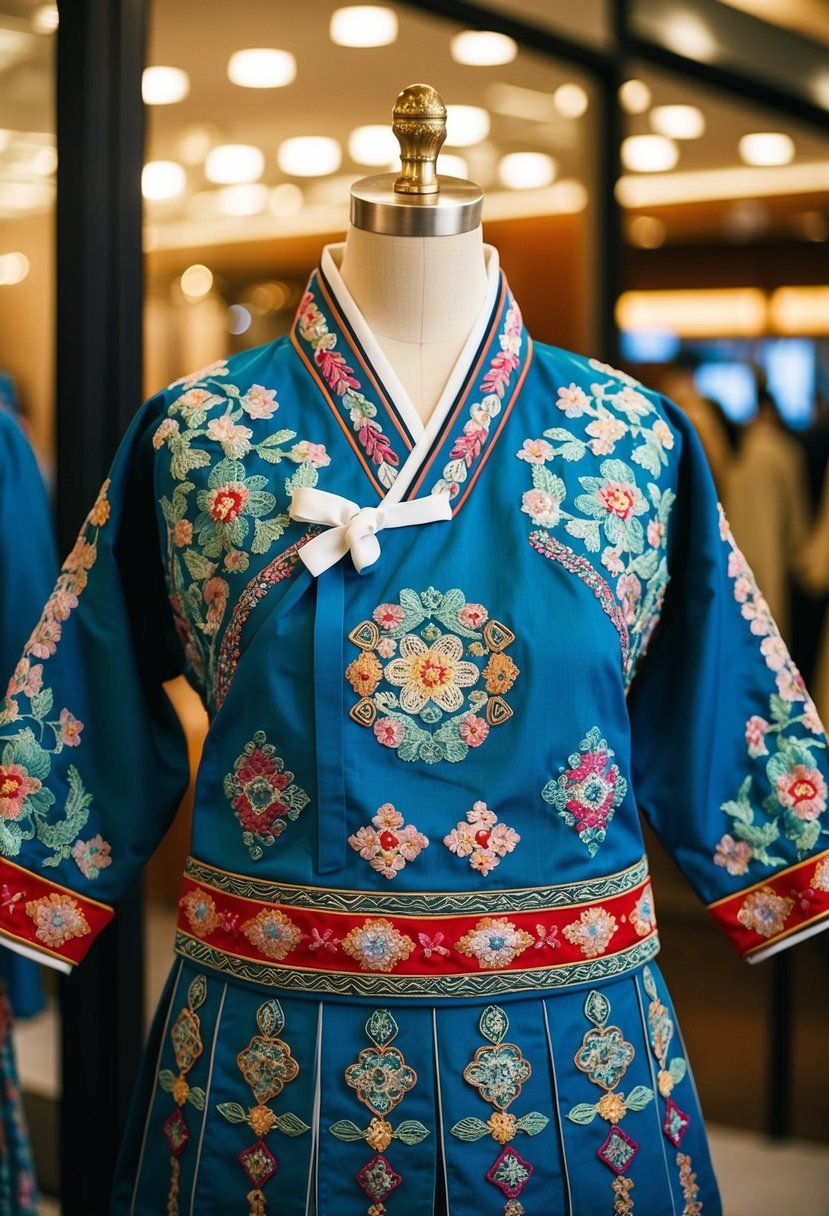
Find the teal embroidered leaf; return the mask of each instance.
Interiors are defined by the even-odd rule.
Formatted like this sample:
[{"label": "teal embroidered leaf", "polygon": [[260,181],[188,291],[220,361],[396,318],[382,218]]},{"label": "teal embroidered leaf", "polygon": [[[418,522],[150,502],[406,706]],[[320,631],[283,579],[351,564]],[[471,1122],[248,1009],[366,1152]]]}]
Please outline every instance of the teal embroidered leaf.
[{"label": "teal embroidered leaf", "polygon": [[289,1111],[285,1113],[277,1116],[276,1126],[279,1131],[290,1137],[295,1137],[300,1135],[309,1130],[310,1126],[305,1123],[297,1116]]},{"label": "teal embroidered leaf", "polygon": [[641,555],[633,560],[630,564],[631,571],[643,579],[649,580],[653,578],[657,570],[660,560],[658,552],[651,548],[648,552]]},{"label": "teal embroidered leaf", "polygon": [[279,1001],[274,998],[261,1005],[257,1011],[256,1020],[261,1034],[268,1038],[276,1037],[280,1034],[284,1026],[285,1020]]},{"label": "teal embroidered leaf", "polygon": [[778,695],[779,694],[775,693],[770,696],[769,701],[770,715],[773,723],[781,726],[788,724],[791,713],[791,704]]},{"label": "teal embroidered leaf", "polygon": [[677,1084],[683,1080],[687,1072],[687,1064],[684,1058],[678,1057],[670,1061],[668,1070],[674,1083]]},{"label": "teal embroidered leaf", "polygon": [[568,1112],[566,1117],[571,1121],[580,1125],[586,1125],[591,1124],[596,1115],[596,1106],[591,1104],[578,1104]]},{"label": "teal embroidered leaf", "polygon": [[600,548],[600,521],[572,519],[567,522],[565,526],[568,533],[574,536],[584,540],[586,548],[591,552],[598,552]]},{"label": "teal embroidered leaf", "polygon": [[183,560],[192,578],[196,580],[206,580],[213,576],[217,568],[216,564],[210,561],[194,549],[188,549],[183,552]]},{"label": "teal embroidered leaf", "polygon": [[394,1018],[388,1010],[382,1009],[376,1009],[365,1024],[366,1035],[380,1048],[392,1042],[398,1033],[398,1026]]},{"label": "teal embroidered leaf", "polygon": [[239,1104],[235,1102],[218,1103],[216,1109],[225,1119],[234,1124],[246,1124],[248,1117],[243,1107]]},{"label": "teal embroidered leaf", "polygon": [[500,1043],[508,1031],[509,1025],[509,1020],[503,1009],[495,1005],[490,1005],[485,1008],[480,1017],[479,1028],[482,1035],[494,1044]]},{"label": "teal embroidered leaf", "polygon": [[53,705],[54,699],[53,692],[50,688],[46,688],[32,697],[30,702],[32,715],[39,721],[43,720],[49,713]]},{"label": "teal embroidered leaf", "polygon": [[[0,821],[0,854],[7,857],[13,857],[18,855],[22,846],[24,837],[19,825],[10,821]],[[32,838],[29,833],[26,839]]]},{"label": "teal embroidered leaf", "polygon": [[206,1100],[204,1090],[198,1087],[190,1087],[187,1097],[187,1101],[193,1105],[196,1109],[200,1111],[204,1110]]},{"label": "teal embroidered leaf", "polygon": [[256,519],[254,525],[254,534],[251,549],[253,553],[262,554],[267,552],[273,542],[281,537],[290,521],[288,515],[278,515],[268,520]]},{"label": "teal embroidered leaf", "polygon": [[778,826],[775,822],[757,826],[738,820],[733,829],[735,836],[749,843],[755,851],[764,848],[778,839],[780,834]]},{"label": "teal embroidered leaf", "polygon": [[598,1027],[602,1027],[609,1017],[611,1008],[609,1000],[600,992],[592,990],[588,995],[585,1002],[584,1011],[587,1018]]},{"label": "teal embroidered leaf", "polygon": [[478,1118],[474,1117],[468,1117],[459,1121],[450,1129],[450,1133],[462,1140],[466,1142],[474,1142],[489,1134],[490,1130],[487,1124]]},{"label": "teal embroidered leaf", "polygon": [[399,598],[401,606],[404,610],[404,621],[395,629],[387,631],[389,636],[396,637],[406,632],[410,632],[426,618],[427,614],[422,605],[420,596],[409,588],[401,590]]},{"label": "teal embroidered leaf", "polygon": [[518,1130],[533,1137],[538,1134],[546,1127],[549,1122],[549,1118],[540,1112],[535,1111],[527,1114],[519,1118],[516,1125]]},{"label": "teal embroidered leaf", "polygon": [[393,1134],[393,1138],[400,1140],[403,1144],[412,1145],[422,1142],[429,1134],[429,1129],[417,1120],[407,1120],[401,1122]]},{"label": "teal embroidered leaf", "polygon": [[257,452],[262,455],[262,450],[271,447],[279,445],[295,438],[297,433],[288,429],[282,429],[269,434],[266,438],[256,445]]},{"label": "teal embroidered leaf", "polygon": [[636,1112],[643,1109],[654,1099],[654,1094],[652,1090],[644,1086],[636,1086],[624,1099],[625,1105],[628,1110]]},{"label": "teal embroidered leaf", "polygon": [[316,468],[309,460],[301,463],[290,477],[285,479],[285,488],[286,494],[290,497],[294,489],[309,486],[311,487],[316,486],[318,479],[318,473]]},{"label": "teal embroidered leaf", "polygon": [[650,432],[644,432],[643,437],[646,441],[631,453],[631,459],[656,477],[659,473],[661,465],[665,460],[663,449],[656,437]]},{"label": "teal embroidered leaf", "polygon": [[554,474],[542,464],[532,464],[532,480],[535,488],[543,490],[560,503],[566,495],[566,488],[561,478]]},{"label": "teal embroidered leaf", "polygon": [[[38,823],[37,838],[47,847],[54,851],[52,856],[41,861],[43,866],[55,866],[70,856],[71,848],[89,819],[89,807],[93,799],[91,794],[86,793],[79,773],[75,765],[70,765],[67,772],[68,793],[63,818],[54,824]],[[50,791],[43,791],[52,797]]]},{"label": "teal embroidered leaf", "polygon": [[204,1002],[207,995],[207,981],[205,975],[197,975],[188,987],[188,1004],[191,1011],[198,1009]]},{"label": "teal embroidered leaf", "polygon": [[170,441],[171,460],[170,467],[171,475],[178,480],[183,480],[192,469],[206,466],[210,464],[210,456],[207,452],[200,449],[191,450],[181,438]]},{"label": "teal embroidered leaf", "polygon": [[793,822],[787,820],[784,832],[786,837],[796,843],[800,855],[810,851],[814,848],[821,833],[819,821],[813,821],[806,823],[798,820]]},{"label": "teal embroidered leaf", "polygon": [[290,819],[295,820],[299,813],[309,803],[309,796],[298,786],[293,784],[280,792],[280,799],[284,805],[288,808],[287,814]]},{"label": "teal embroidered leaf", "polygon": [[658,999],[656,986],[651,969],[646,965],[643,970],[643,976],[644,986],[647,993],[652,1000]]},{"label": "teal embroidered leaf", "polygon": [[172,1071],[166,1069],[159,1072],[159,1083],[162,1089],[166,1092],[171,1092],[176,1079]]},{"label": "teal embroidered leaf", "polygon": [[345,1142],[355,1142],[365,1139],[366,1131],[362,1130],[350,1120],[344,1119],[336,1122],[329,1127],[329,1132],[338,1139]]}]

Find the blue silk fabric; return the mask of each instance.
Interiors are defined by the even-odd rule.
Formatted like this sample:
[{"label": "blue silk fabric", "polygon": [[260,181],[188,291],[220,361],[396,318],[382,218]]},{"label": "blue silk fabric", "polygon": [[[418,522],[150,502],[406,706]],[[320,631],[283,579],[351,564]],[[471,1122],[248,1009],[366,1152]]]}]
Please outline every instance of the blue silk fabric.
[{"label": "blue silk fabric", "polygon": [[[7,692],[0,848],[14,913],[0,913],[5,935],[73,966],[168,826],[187,782],[187,748],[160,682],[185,670],[212,719],[197,778],[191,857],[183,880],[175,961],[154,1025],[120,1167],[113,1212],[362,1216],[617,1214],[715,1216],[721,1209],[695,1090],[669,997],[653,958],[659,948],[638,812],[646,815],[717,921],[747,957],[819,928],[829,907],[825,742],[817,716],[721,514],[698,442],[681,411],[606,364],[531,342],[504,281],[457,392],[421,435],[412,410],[395,404],[324,274],[315,273],[289,337],[211,365],[150,399],[135,419]],[[301,554],[324,525],[290,520],[291,494],[300,486],[325,490],[365,507],[437,493],[451,494],[453,519],[379,532],[380,560],[358,575],[348,554],[314,579]]]}]

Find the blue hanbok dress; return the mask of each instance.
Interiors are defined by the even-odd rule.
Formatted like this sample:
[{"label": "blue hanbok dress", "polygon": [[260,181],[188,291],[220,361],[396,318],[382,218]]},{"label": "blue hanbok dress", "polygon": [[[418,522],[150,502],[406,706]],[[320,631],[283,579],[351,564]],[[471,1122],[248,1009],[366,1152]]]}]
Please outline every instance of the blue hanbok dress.
[{"label": "blue hanbok dress", "polygon": [[487,304],[429,422],[423,427],[349,297],[330,249],[312,277],[289,336],[180,379],[143,405],[130,429],[8,688],[3,722],[2,877],[23,906],[0,920],[7,941],[67,969],[76,965],[167,827],[188,779],[185,743],[160,683],[185,670],[211,718],[197,781],[191,853],[183,874],[174,962],[155,1022],[112,1202],[117,1216],[423,1216],[440,1209],[454,1216],[716,1216],[721,1210],[699,1106],[669,995],[657,966],[657,924],[637,810],[642,809],[739,952],[755,960],[827,925],[826,743],[814,708],[722,515],[697,441],[681,411],[609,365],[532,342],[492,253]]}]

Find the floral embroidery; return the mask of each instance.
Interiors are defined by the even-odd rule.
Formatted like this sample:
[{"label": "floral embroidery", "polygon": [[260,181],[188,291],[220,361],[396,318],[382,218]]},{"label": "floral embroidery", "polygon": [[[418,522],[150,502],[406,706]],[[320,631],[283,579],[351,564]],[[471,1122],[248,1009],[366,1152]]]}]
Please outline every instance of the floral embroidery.
[{"label": "floral embroidery", "polygon": [[361,827],[356,834],[349,836],[349,844],[379,873],[388,879],[393,879],[405,866],[407,862],[413,861],[428,844],[428,839],[412,825],[404,825],[404,818],[390,802],[379,808],[372,820],[374,827]]},{"label": "floral embroidery", "polygon": [[[483,604],[467,602],[458,588],[443,593],[431,587],[421,594],[407,588],[401,591],[399,604],[383,603],[374,610],[373,619],[361,622],[348,637],[362,652],[346,669],[346,678],[360,698],[350,711],[351,719],[365,727],[371,727],[379,743],[395,750],[403,761],[421,760],[430,764],[443,760],[456,763],[485,742],[491,728],[508,720],[513,713],[504,697],[521,673],[505,650],[516,638],[506,626],[491,618]],[[382,664],[377,656],[391,660]]]},{"label": "floral embroidery", "polygon": [[639,937],[645,937],[656,929],[656,921],[652,888],[650,883],[647,883],[635,904],[630,916],[630,921]]},{"label": "floral embroidery", "polygon": [[347,1142],[366,1141],[376,1154],[357,1174],[357,1181],[376,1206],[369,1209],[369,1216],[385,1216],[383,1201],[403,1180],[383,1154],[394,1140],[408,1146],[418,1144],[429,1135],[429,1130],[417,1120],[404,1120],[395,1130],[388,1117],[417,1083],[417,1073],[407,1062],[399,1048],[391,1045],[400,1030],[389,1010],[376,1009],[365,1024],[365,1032],[373,1046],[360,1050],[357,1061],[346,1068],[345,1081],[354,1090],[358,1099],[373,1114],[369,1126],[362,1129],[351,1120],[343,1119],[330,1126],[329,1130],[337,1139]]},{"label": "floral embroidery", "polygon": [[238,1156],[250,1181],[257,1190],[247,1197],[253,1211],[265,1214],[265,1197],[260,1189],[277,1171],[277,1160],[264,1144],[264,1138],[274,1129],[289,1137],[296,1137],[310,1130],[309,1126],[291,1112],[276,1114],[268,1104],[282,1093],[283,1088],[299,1076],[299,1066],[292,1056],[290,1046],[279,1037],[284,1027],[284,1016],[279,1000],[271,999],[262,1004],[257,1011],[256,1018],[259,1031],[237,1057],[237,1064],[255,1099],[255,1105],[247,1110],[240,1103],[228,1102],[217,1104],[216,1110],[229,1122],[236,1125],[247,1124],[258,1138],[257,1142]]},{"label": "floral embroidery", "polygon": [[620,1176],[614,1178],[611,1189],[614,1196],[613,1216],[627,1216],[634,1211],[634,1203],[630,1193],[634,1188],[633,1180],[626,1177]]},{"label": "floral embroidery", "polygon": [[564,927],[563,932],[571,943],[578,946],[586,958],[596,958],[605,952],[618,927],[615,917],[610,914],[602,907],[592,907],[581,913],[578,921]]},{"label": "floral embroidery", "polygon": [[277,755],[274,745],[267,743],[265,732],[258,731],[236,759],[233,771],[224,777],[224,791],[243,830],[242,838],[254,862],[264,857],[264,848],[270,846],[285,829],[287,820],[295,820],[309,801],[308,795],[297,785],[293,784],[294,773],[285,770],[282,758]]},{"label": "floral embroidery", "polygon": [[[799,860],[815,847],[821,832],[820,817],[826,809],[827,783],[816,765],[813,750],[826,748],[823,739],[804,736],[803,729],[818,737],[824,731],[816,710],[770,614],[768,606],[741,551],[737,547],[726,518],[720,506],[720,536],[729,547],[727,572],[733,583],[734,596],[752,634],[760,638],[760,650],[767,668],[774,674],[775,690],[769,697],[768,720],[757,713],[747,720],[744,731],[749,759],[765,758],[765,775],[769,792],[757,809],[751,796],[756,777],[749,775],[742,782],[735,798],[722,804],[721,810],[730,818],[730,832],[724,834],[715,847],[714,861],[736,877],[747,873],[754,862],[771,870],[787,864],[786,858],[771,849],[781,836],[794,843]],[[754,905],[744,906],[739,917],[745,914],[747,927],[756,928]],[[764,913],[773,923],[783,910],[766,902]]]},{"label": "floral embroidery", "polygon": [[198,975],[188,986],[187,1005],[180,1011],[170,1031],[170,1037],[178,1070],[177,1075],[168,1069],[162,1069],[158,1076],[160,1088],[171,1095],[177,1107],[164,1122],[162,1127],[171,1152],[170,1165],[171,1176],[167,1207],[168,1216],[178,1216],[179,1210],[178,1201],[180,1170],[179,1158],[191,1137],[183,1109],[188,1103],[198,1110],[203,1112],[206,1098],[203,1089],[190,1085],[187,1076],[203,1052],[200,1023],[197,1012],[207,997],[207,983],[204,975]]},{"label": "floral embroidery", "polygon": [[382,918],[365,921],[361,927],[351,929],[342,941],[343,949],[359,962],[361,970],[391,972],[398,963],[407,959],[414,948],[414,943],[411,938],[398,932],[389,920]]},{"label": "floral embroidery", "polygon": [[242,931],[245,937],[263,953],[272,959],[280,961],[298,945],[302,938],[302,933],[292,921],[283,913],[274,909],[263,909],[256,916],[242,925]]},{"label": "floral embroidery", "polygon": [[497,822],[497,815],[489,810],[485,802],[476,800],[471,811],[467,811],[467,822],[460,821],[444,839],[444,844],[457,856],[468,857],[470,866],[485,876],[498,865],[501,858],[512,852],[520,841],[520,836],[513,829]]},{"label": "floral embroidery", "polygon": [[794,905],[794,899],[777,895],[771,887],[764,887],[757,891],[751,892],[744,901],[737,915],[737,920],[745,927],[752,930],[762,937],[769,938],[782,933],[787,919]]},{"label": "floral embroidery", "polygon": [[215,902],[210,894],[202,889],[192,889],[179,901],[192,931],[197,937],[206,937],[216,929],[221,922],[220,918],[216,910]]},{"label": "floral embroidery", "polygon": [[560,776],[546,785],[542,791],[542,798],[555,808],[568,826],[574,828],[591,856],[595,855],[606,836],[607,828],[617,808],[623,800],[627,791],[627,782],[619,773],[618,766],[610,763],[615,753],[602,738],[598,727],[592,727],[579,745],[579,751],[568,757],[569,770],[560,765]]},{"label": "floral embroidery", "polygon": [[384,487],[389,488],[396,478],[399,459],[376,417],[377,407],[361,392],[361,385],[342,354],[336,350],[337,335],[331,331],[311,292],[307,292],[300,305],[297,316],[298,330],[302,339],[310,345],[314,353],[314,360],[326,384],[347,413],[360,445],[367,456],[377,468],[377,478]]},{"label": "floral embroidery", "polygon": [[458,951],[466,956],[476,958],[480,967],[484,969],[494,969],[508,966],[534,942],[531,935],[504,918],[486,917],[476,923],[475,928],[463,935],[454,946]]},{"label": "floral embroidery", "polygon": [[49,948],[58,949],[69,940],[85,936],[90,932],[89,925],[80,905],[70,896],[54,892],[37,900],[26,903],[25,910],[35,926],[35,935],[39,941]]},{"label": "floral embroidery", "polygon": [[632,1162],[638,1151],[639,1145],[633,1140],[619,1127],[612,1126],[604,1142],[597,1152],[600,1159],[617,1175],[622,1175]]},{"label": "floral embroidery", "polygon": [[467,479],[470,469],[481,454],[488,438],[492,422],[501,412],[502,402],[513,374],[518,369],[523,325],[520,310],[515,300],[511,300],[505,318],[503,331],[499,336],[500,351],[494,356],[479,386],[479,391],[485,395],[470,407],[468,420],[464,425],[462,434],[456,437],[450,452],[450,458],[443,470],[441,479],[432,487],[432,494],[448,492],[453,499]]},{"label": "floral embroidery", "polygon": [[72,858],[85,877],[92,879],[99,877],[101,871],[111,864],[111,845],[103,839],[102,835],[98,834],[86,841],[77,840],[71,850]]},{"label": "floral embroidery", "polygon": [[680,1182],[685,1202],[681,1216],[701,1216],[703,1205],[697,1198],[699,1191],[696,1174],[692,1172],[693,1168],[691,1157],[686,1154],[678,1153],[676,1157],[676,1162],[679,1169]]},{"label": "floral embroidery", "polygon": [[816,867],[812,882],[813,889],[826,891],[829,890],[829,859],[823,859]]},{"label": "floral embroidery", "polygon": [[675,1027],[667,1007],[659,998],[653,973],[647,965],[643,968],[643,983],[649,999],[647,1017],[650,1046],[658,1066],[657,1087],[661,1096],[666,1102],[666,1113],[662,1131],[677,1148],[690,1122],[690,1117],[682,1112],[671,1097],[674,1089],[687,1075],[687,1064],[681,1054],[669,1060],[670,1046],[673,1038]]},{"label": "floral embroidery", "polygon": [[476,1049],[474,1056],[463,1072],[464,1079],[477,1090],[481,1099],[495,1108],[486,1121],[476,1116],[468,1116],[457,1122],[450,1130],[452,1135],[470,1144],[488,1135],[504,1147],[485,1175],[486,1179],[501,1190],[510,1200],[505,1207],[505,1216],[520,1216],[524,1209],[516,1200],[533,1172],[533,1167],[508,1143],[520,1133],[533,1137],[543,1131],[550,1120],[540,1112],[532,1111],[519,1117],[506,1110],[520,1095],[524,1084],[531,1076],[532,1068],[517,1045],[504,1041],[509,1027],[507,1013],[500,1006],[487,1006],[479,1019],[480,1032],[489,1044]]}]

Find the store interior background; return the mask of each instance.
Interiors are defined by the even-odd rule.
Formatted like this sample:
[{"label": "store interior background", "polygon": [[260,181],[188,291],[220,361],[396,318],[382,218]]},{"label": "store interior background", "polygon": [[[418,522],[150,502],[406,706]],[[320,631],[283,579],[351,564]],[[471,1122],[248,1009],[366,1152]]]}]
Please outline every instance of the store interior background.
[{"label": "store interior background", "polygon": [[[146,64],[179,72],[146,77],[144,394],[188,371],[286,332],[322,244],[343,237],[352,181],[395,167],[388,146],[391,106],[401,87],[420,79],[436,85],[450,107],[450,128],[438,171],[476,181],[485,189],[484,224],[535,339],[616,361],[651,385],[689,389],[674,362],[693,367],[698,393],[717,399],[733,423],[747,423],[757,406],[756,369],[761,368],[789,426],[802,434],[829,411],[829,6],[822,0],[637,0],[624,6],[636,34],[667,53],[610,60],[621,6],[605,0],[499,0],[488,12],[539,29],[538,44],[496,42],[468,51],[497,61],[465,64],[455,37],[471,27],[451,18],[452,4],[384,4],[387,33],[364,14],[358,31],[378,30],[375,46],[340,46],[330,36],[334,4],[275,5],[269,0],[242,0],[231,8],[208,0],[152,0]],[[799,1216],[824,1213],[829,1184],[829,948],[824,934],[799,946],[785,962],[753,968],[740,964],[655,841],[653,854],[665,973],[676,1002],[707,1118],[719,1127],[757,1134],[752,1142],[723,1131],[724,1156],[750,1171],[733,1182],[733,1215],[780,1210],[756,1206],[780,1185],[778,1159],[789,1169],[783,1194],[795,1200],[797,1181],[822,1187],[820,1200],[800,1200]],[[16,399],[49,480],[55,476],[55,422],[62,391],[55,383],[55,7],[30,0],[0,0],[0,398]],[[43,1188],[57,1195],[56,1132],[60,1076],[56,993],[46,1013],[17,1027],[23,1077]],[[186,804],[146,875],[149,1011],[166,969],[189,818]],[[250,62],[234,84],[227,73],[233,52],[266,47],[289,53],[263,66],[286,74],[283,84],[255,87]],[[196,754],[205,723],[195,695],[183,685],[172,689]],[[601,309],[608,281],[617,285],[618,348],[610,351]],[[760,1138],[772,1129],[795,1138],[803,1154],[794,1164]],[[615,195],[622,212],[609,212],[604,184],[617,156],[614,125],[624,141]],[[762,102],[762,89],[729,87],[729,76],[768,81],[768,94],[792,100],[785,110]],[[285,161],[287,140],[319,136],[336,143],[303,149],[295,166]],[[619,87],[617,121],[608,128],[598,93]],[[771,1172],[759,1186],[755,1158],[740,1155],[755,1145]],[[570,57],[548,51],[553,39],[567,40],[584,52]],[[698,64],[721,66],[724,79],[715,83]],[[776,134],[752,152],[745,136]],[[314,155],[328,152],[330,162],[312,173]]]}]

